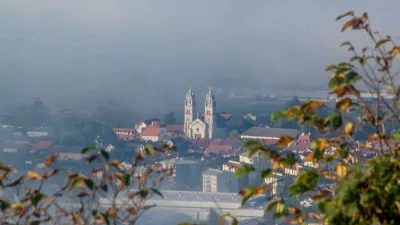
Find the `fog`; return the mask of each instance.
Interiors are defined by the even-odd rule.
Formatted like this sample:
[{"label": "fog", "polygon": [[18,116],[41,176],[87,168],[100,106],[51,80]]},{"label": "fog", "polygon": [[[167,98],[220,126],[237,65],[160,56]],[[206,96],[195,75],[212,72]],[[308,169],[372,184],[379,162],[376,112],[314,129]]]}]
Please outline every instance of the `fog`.
[{"label": "fog", "polygon": [[338,47],[344,40],[359,40],[361,45],[367,42],[359,33],[340,33],[341,23],[333,21],[337,15],[352,9],[360,13],[368,11],[374,27],[395,37],[400,36],[397,26],[400,16],[396,11],[400,6],[399,0],[376,1],[372,0],[335,1],[299,0],[274,1],[270,0],[207,0],[197,1],[175,0],[84,0],[55,1],[51,0],[0,0],[0,99],[3,104],[30,101],[33,96],[39,96],[51,106],[80,106],[88,104],[98,105],[101,101],[116,100],[143,110],[159,110],[181,104],[188,86],[192,86],[201,95],[206,92],[208,86],[227,88],[253,88],[272,92],[277,89],[298,90],[323,89],[330,74],[323,73],[324,66],[342,60],[347,51]]}]

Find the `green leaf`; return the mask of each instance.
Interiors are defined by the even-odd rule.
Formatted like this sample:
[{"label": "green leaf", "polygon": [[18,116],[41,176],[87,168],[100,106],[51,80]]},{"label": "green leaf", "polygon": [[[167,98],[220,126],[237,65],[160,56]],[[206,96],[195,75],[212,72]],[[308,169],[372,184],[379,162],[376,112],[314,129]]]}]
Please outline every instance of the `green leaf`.
[{"label": "green leaf", "polygon": [[328,66],[323,70],[328,71],[333,71],[339,68],[335,65],[330,65]]},{"label": "green leaf", "polygon": [[341,15],[340,15],[336,18],[336,22],[337,21],[345,17],[349,16],[353,16],[354,15],[354,11],[350,11],[345,13]]},{"label": "green leaf", "polygon": [[31,199],[32,204],[33,206],[37,206],[38,203],[42,200],[46,198],[47,196],[39,192],[40,193],[35,194]]},{"label": "green leaf", "polygon": [[285,115],[284,111],[280,111],[273,113],[271,116],[271,120],[273,121],[281,118],[285,116]]},{"label": "green leaf", "polygon": [[367,62],[367,58],[365,57],[363,57],[355,56],[351,58],[350,61],[350,62],[357,61],[363,66],[365,66]]},{"label": "green leaf", "polygon": [[326,199],[324,200],[323,200],[319,202],[318,201],[318,206],[319,210],[323,213],[327,213],[328,211],[331,207],[331,200]]},{"label": "green leaf", "polygon": [[286,155],[286,159],[288,164],[291,166],[295,165],[296,161],[295,156],[293,152],[288,152]]},{"label": "green leaf", "polygon": [[10,204],[6,198],[5,197],[1,197],[0,200],[0,207],[2,211],[3,211],[7,210],[10,206]]},{"label": "green leaf", "polygon": [[9,166],[1,162],[0,163],[0,170],[10,171],[11,169]]},{"label": "green leaf", "polygon": [[88,188],[92,190],[93,190],[95,184],[94,184],[93,180],[92,180],[88,178],[89,179],[85,179],[85,183]]},{"label": "green leaf", "polygon": [[256,147],[252,148],[249,152],[248,157],[250,158],[258,152],[260,151],[260,148],[259,147]]},{"label": "green leaf", "polygon": [[347,73],[345,77],[345,83],[349,85],[349,84],[353,84],[359,80],[361,79],[361,75],[353,71],[352,71],[348,73]]},{"label": "green leaf", "polygon": [[92,145],[91,146],[83,148],[81,151],[81,154],[85,154],[91,150],[96,149],[96,146]]},{"label": "green leaf", "polygon": [[392,139],[396,140],[400,140],[400,132],[395,132],[391,134]]},{"label": "green leaf", "polygon": [[314,169],[310,169],[310,170],[302,172],[296,179],[294,183],[289,186],[289,192],[291,196],[293,196],[297,197],[306,192],[311,191],[315,188],[318,183],[320,179],[319,175],[318,174]]},{"label": "green leaf", "polygon": [[240,166],[241,167],[236,168],[234,174],[236,177],[240,177],[244,176],[253,171],[255,171],[254,167],[248,164],[244,164]]},{"label": "green leaf", "polygon": [[105,160],[109,160],[109,153],[103,149],[100,151],[100,152],[102,156],[103,156]]},{"label": "green leaf", "polygon": [[145,147],[145,151],[147,155],[152,156],[154,155],[154,147],[152,145],[148,145]]},{"label": "green leaf", "polygon": [[268,211],[266,212],[270,212],[271,211],[277,206],[278,202],[282,201],[280,200],[276,200],[278,201],[274,201],[269,204],[266,210]]},{"label": "green leaf", "polygon": [[283,148],[287,146],[295,140],[292,137],[288,136],[282,136],[275,144],[275,146],[279,148]]},{"label": "green leaf", "polygon": [[336,75],[330,79],[327,85],[328,88],[332,89],[342,85],[346,82],[345,81],[343,77],[337,76]]},{"label": "green leaf", "polygon": [[99,187],[105,192],[109,191],[108,190],[108,185],[106,184],[104,184]]},{"label": "green leaf", "polygon": [[243,147],[247,149],[251,149],[252,148],[260,145],[260,142],[253,140],[248,140],[250,141],[246,141],[243,145]]},{"label": "green leaf", "polygon": [[341,43],[340,47],[351,45],[352,44],[348,41],[344,41],[346,42]]},{"label": "green leaf", "polygon": [[40,220],[35,220],[31,222],[30,221],[30,225],[39,225],[43,222]]},{"label": "green leaf", "polygon": [[131,176],[128,174],[124,174],[123,177],[125,179],[123,179],[126,186],[129,186],[131,183]]},{"label": "green leaf", "polygon": [[270,177],[273,173],[272,169],[268,168],[268,169],[262,171],[261,176],[261,177],[265,179],[265,178]]},{"label": "green leaf", "polygon": [[239,193],[242,197],[243,196],[241,204],[243,205],[254,195],[255,191],[255,189],[251,187],[246,187],[242,189]]},{"label": "green leaf", "polygon": [[385,38],[387,39],[382,39],[377,42],[375,48],[378,48],[382,45],[386,43],[391,41],[391,39],[389,38]]},{"label": "green leaf", "polygon": [[149,192],[149,190],[147,189],[142,189],[139,191],[139,195],[143,198],[146,198],[148,196]]},{"label": "green leaf", "polygon": [[336,109],[340,111],[346,110],[348,108],[353,104],[352,100],[348,97],[341,99],[340,101],[336,103]]},{"label": "green leaf", "polygon": [[84,185],[85,183],[85,178],[81,177],[77,177],[79,178],[74,179],[69,189],[71,191],[75,190],[75,189]]},{"label": "green leaf", "polygon": [[278,201],[277,205],[276,206],[276,211],[278,214],[283,212],[284,210],[285,205],[283,201]]},{"label": "green leaf", "polygon": [[343,122],[341,114],[332,114],[325,118],[324,123],[327,124],[328,124],[330,121],[334,129],[336,129],[340,128],[343,124]]},{"label": "green leaf", "polygon": [[161,197],[162,199],[163,197],[162,193],[158,190],[154,188],[151,188],[150,190]]}]

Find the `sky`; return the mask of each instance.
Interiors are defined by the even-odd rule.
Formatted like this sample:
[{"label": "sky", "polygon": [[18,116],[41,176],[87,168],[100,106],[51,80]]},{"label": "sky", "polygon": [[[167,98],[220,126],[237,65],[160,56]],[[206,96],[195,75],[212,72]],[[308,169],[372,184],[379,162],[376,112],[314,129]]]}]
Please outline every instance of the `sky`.
[{"label": "sky", "polygon": [[346,59],[346,50],[339,47],[340,43],[346,40],[358,41],[361,47],[369,42],[358,32],[340,33],[341,23],[335,21],[336,16],[352,9],[358,13],[369,12],[373,27],[393,37],[400,37],[398,28],[400,1],[396,0],[346,0],[327,1],[315,0],[203,0],[199,1],[175,0],[30,0],[0,0],[0,100],[4,103],[30,100],[35,96],[39,96],[50,105],[68,105],[114,99],[133,105],[155,110],[182,103],[187,90],[190,85],[198,95],[206,94],[208,86],[228,88],[253,88],[268,92],[283,90],[323,89],[330,75],[322,71],[325,66]]}]

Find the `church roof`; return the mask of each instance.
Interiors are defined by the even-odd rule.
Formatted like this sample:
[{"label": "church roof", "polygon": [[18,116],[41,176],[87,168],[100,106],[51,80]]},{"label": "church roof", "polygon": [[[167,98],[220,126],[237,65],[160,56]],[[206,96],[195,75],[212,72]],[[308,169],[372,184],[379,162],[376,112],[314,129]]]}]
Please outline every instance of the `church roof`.
[{"label": "church roof", "polygon": [[197,118],[191,122],[190,125],[192,125],[196,123],[197,122],[201,123],[202,125],[206,126],[206,123],[202,120],[199,118]]}]

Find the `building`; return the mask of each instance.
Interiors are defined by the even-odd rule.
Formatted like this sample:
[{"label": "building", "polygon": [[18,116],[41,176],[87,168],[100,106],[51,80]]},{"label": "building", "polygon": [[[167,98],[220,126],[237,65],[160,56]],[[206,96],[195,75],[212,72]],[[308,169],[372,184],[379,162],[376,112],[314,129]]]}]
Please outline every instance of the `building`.
[{"label": "building", "polygon": [[174,165],[175,171],[175,180],[176,184],[175,188],[179,190],[199,190],[199,192],[202,188],[201,182],[202,178],[202,174],[203,168],[200,162],[192,160],[184,159],[180,159],[175,161]]},{"label": "building", "polygon": [[184,133],[184,125],[176,124],[168,124],[167,126],[166,124],[166,129],[169,136],[170,137],[177,137],[179,135]]},{"label": "building", "polygon": [[33,130],[27,132],[27,136],[30,137],[49,137],[53,136],[53,130],[50,128],[37,128]]},{"label": "building", "polygon": [[119,140],[133,140],[135,137],[135,129],[131,128],[114,128],[112,129],[114,133],[116,135]]},{"label": "building", "polygon": [[165,127],[161,127],[160,125],[156,124],[153,123],[145,128],[142,132],[141,135],[141,140],[146,141],[150,141],[154,142],[166,140],[168,139],[168,135],[167,131]]},{"label": "building", "polygon": [[143,130],[147,127],[147,124],[143,121],[137,121],[135,124],[135,129],[138,134],[141,134]]},{"label": "building", "polygon": [[283,136],[288,136],[294,138],[292,139],[296,139],[299,134],[299,131],[295,129],[276,128],[262,127],[252,127],[243,133],[241,136],[242,139],[246,139],[267,140],[278,140]]},{"label": "building", "polygon": [[200,119],[196,111],[196,102],[194,96],[194,94],[190,88],[186,95],[186,98],[184,104],[184,132],[186,137],[191,138],[205,138],[212,139],[214,135],[215,126],[216,118],[216,100],[210,87],[206,96],[204,108],[205,109],[204,120]]},{"label": "building", "polygon": [[21,151],[21,146],[17,144],[13,143],[4,143],[1,145],[2,147],[3,152],[7,153],[11,153],[18,152],[20,149]]},{"label": "building", "polygon": [[238,193],[240,190],[239,184],[239,180],[234,176],[233,172],[213,169],[210,168],[203,172],[203,192],[223,192]]},{"label": "building", "polygon": [[[223,164],[223,171],[231,172],[234,173],[236,169],[236,168],[240,167],[243,163],[231,160],[230,159],[227,163]],[[248,186],[249,184],[250,176],[253,174],[249,173],[251,174],[237,178],[239,182],[238,185],[238,187],[240,190]]]}]

